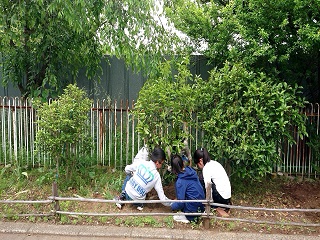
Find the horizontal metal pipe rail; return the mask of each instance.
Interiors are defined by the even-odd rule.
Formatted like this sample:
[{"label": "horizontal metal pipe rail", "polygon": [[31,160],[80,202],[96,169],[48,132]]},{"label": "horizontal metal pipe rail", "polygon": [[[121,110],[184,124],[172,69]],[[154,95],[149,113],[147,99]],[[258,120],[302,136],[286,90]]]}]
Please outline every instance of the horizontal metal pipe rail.
[{"label": "horizontal metal pipe rail", "polygon": [[[290,209],[286,208],[272,208],[252,207],[248,206],[228,205],[216,203],[215,203],[211,200],[204,200],[206,199],[200,200],[195,199],[193,200],[111,200],[105,199],[87,198],[79,197],[81,198],[67,197],[59,197],[49,196],[48,198],[50,202],[59,201],[72,201],[85,202],[108,203],[118,203],[125,204],[144,203],[148,204],[161,203],[172,203],[177,202],[181,203],[194,202],[200,202],[204,204],[204,205],[207,204],[218,207],[234,209],[249,210],[261,211],[280,212],[320,212],[320,209],[308,209],[294,208]],[[183,213],[183,215],[197,215],[200,213],[193,213],[195,214],[189,213]]]}]

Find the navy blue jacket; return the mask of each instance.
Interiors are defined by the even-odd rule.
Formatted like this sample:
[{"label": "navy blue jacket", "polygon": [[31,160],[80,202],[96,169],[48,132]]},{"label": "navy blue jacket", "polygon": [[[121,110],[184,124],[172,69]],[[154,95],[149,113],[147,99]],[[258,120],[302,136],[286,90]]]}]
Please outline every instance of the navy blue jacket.
[{"label": "navy blue jacket", "polygon": [[[176,196],[178,200],[190,200],[195,199],[200,200],[205,199],[205,196],[203,188],[200,182],[197,174],[195,170],[188,166],[187,166],[183,172],[179,173],[176,181],[175,186]],[[171,206],[171,210],[180,210],[186,213],[195,213],[200,211],[203,212],[204,210],[204,205],[200,202],[174,202]],[[192,221],[196,216],[185,216],[188,220]]]}]

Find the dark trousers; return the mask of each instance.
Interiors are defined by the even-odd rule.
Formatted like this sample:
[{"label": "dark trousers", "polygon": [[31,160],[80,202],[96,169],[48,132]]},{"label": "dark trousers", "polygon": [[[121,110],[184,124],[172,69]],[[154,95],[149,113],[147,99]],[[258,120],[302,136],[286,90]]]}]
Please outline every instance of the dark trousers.
[{"label": "dark trousers", "polygon": [[[219,193],[216,188],[216,186],[213,181],[212,184],[212,198],[215,204],[216,203],[228,205],[231,205],[231,201],[230,197],[229,199],[224,199]],[[230,208],[226,208],[226,211],[229,211]],[[215,208],[217,208],[217,206],[212,206]]]}]

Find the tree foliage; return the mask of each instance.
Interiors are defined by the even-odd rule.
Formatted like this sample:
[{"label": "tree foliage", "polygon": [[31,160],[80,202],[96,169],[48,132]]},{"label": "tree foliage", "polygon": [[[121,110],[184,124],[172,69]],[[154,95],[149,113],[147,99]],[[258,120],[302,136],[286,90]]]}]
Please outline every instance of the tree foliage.
[{"label": "tree foliage", "polygon": [[319,91],[320,35],[319,31],[320,23],[320,2],[304,0],[300,1],[292,0],[277,1],[269,0],[246,0],[218,1],[166,0],[167,12],[177,28],[188,35],[196,43],[195,46],[205,43],[207,47],[203,52],[219,68],[224,66],[225,61],[245,64],[246,68],[251,71],[262,72],[280,81],[284,81],[293,86],[297,84],[304,87],[304,93],[310,102],[320,102]]},{"label": "tree foliage", "polygon": [[155,71],[158,62],[167,53],[172,50],[173,38],[168,39],[169,33],[154,14],[157,10],[157,5],[154,1],[146,0],[126,0],[122,1],[114,0],[26,0],[20,1],[0,0],[0,53],[1,75],[3,84],[12,83],[19,88],[23,96],[41,96],[45,99],[49,96],[54,97],[66,86],[74,81],[80,69],[85,67],[87,77],[92,80],[100,74],[100,60],[106,55],[116,56],[125,60],[128,65],[139,70],[143,67],[146,74]]}]

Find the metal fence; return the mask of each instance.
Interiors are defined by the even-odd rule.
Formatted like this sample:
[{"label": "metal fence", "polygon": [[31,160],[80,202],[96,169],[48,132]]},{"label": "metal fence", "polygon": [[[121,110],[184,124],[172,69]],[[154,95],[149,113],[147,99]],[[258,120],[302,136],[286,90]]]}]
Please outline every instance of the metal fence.
[{"label": "metal fence", "polygon": [[[320,107],[318,103],[313,104],[309,104],[303,109],[303,113],[307,116],[307,121],[306,125],[307,127],[308,137],[300,138],[296,128],[292,128],[292,136],[294,137],[296,144],[290,145],[285,140],[279,150],[281,161],[278,165],[274,167],[274,171],[282,174],[286,174],[296,176],[306,177],[310,178],[311,177],[318,178],[320,173],[320,151],[320,137],[319,133],[320,115]],[[315,146],[312,149],[311,145]]]},{"label": "metal fence", "polygon": [[[137,121],[131,113],[134,106],[134,102],[124,101],[110,103],[106,100],[96,100],[92,105],[90,113],[90,134],[92,138],[93,147],[91,151],[92,164],[110,166],[120,169],[131,161],[140,148],[142,143],[138,133],[136,133],[135,128]],[[47,164],[51,165],[51,159],[45,153],[36,153],[35,139],[37,131],[37,117],[36,112],[32,105],[32,99],[25,99],[17,97],[0,97],[1,145],[0,156],[0,165],[19,164],[19,166],[42,166]],[[310,104],[303,110],[308,119],[308,127],[309,137],[301,139],[294,128],[292,132],[297,144],[289,145],[285,140],[279,150],[279,154],[282,161],[276,166],[274,166],[274,172],[305,177],[319,177],[319,170],[320,166],[317,153],[310,147],[311,139],[319,135],[320,109],[318,104]],[[189,142],[189,146],[196,147],[201,141],[201,136],[196,135],[194,142]]]},{"label": "metal fence", "polygon": [[[64,215],[67,216],[102,217],[111,216],[121,216],[125,217],[132,216],[173,216],[177,215],[200,216],[203,220],[203,225],[205,229],[210,229],[210,219],[239,222],[259,224],[265,224],[287,226],[314,227],[319,227],[320,224],[315,222],[301,222],[279,221],[258,220],[250,218],[245,218],[247,219],[230,217],[226,212],[224,216],[211,211],[211,206],[223,208],[228,208],[240,211],[244,211],[249,210],[256,211],[280,213],[305,212],[306,213],[319,213],[320,209],[307,209],[295,208],[291,209],[287,208],[270,208],[246,206],[226,205],[213,202],[212,197],[210,193],[211,185],[207,185],[207,190],[206,199],[198,200],[150,200],[128,201],[112,200],[92,198],[75,197],[58,197],[58,191],[57,184],[53,182],[52,189],[52,196],[49,196],[47,200],[0,200],[0,204],[11,205],[21,204],[30,205],[40,205],[47,207],[47,210],[32,212],[29,207],[23,209],[23,213],[3,212],[0,217],[4,218],[31,217],[29,216],[38,217],[55,217]],[[120,212],[82,212],[78,209],[76,212],[69,209],[63,209],[59,206],[61,202],[73,202],[71,201],[78,202],[103,203],[108,204],[113,204],[117,202],[131,204],[135,203],[152,204],[168,202],[172,203],[175,202],[202,202],[205,207],[205,212],[201,213],[167,212]]]}]

